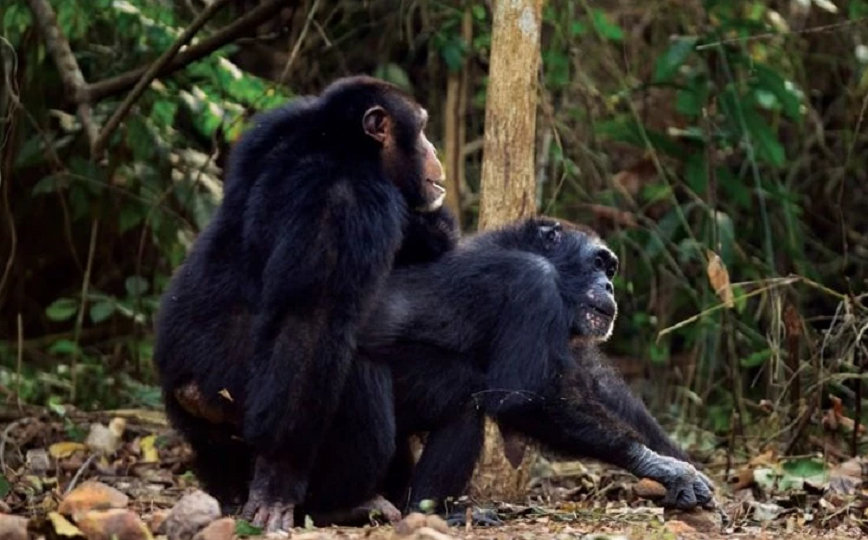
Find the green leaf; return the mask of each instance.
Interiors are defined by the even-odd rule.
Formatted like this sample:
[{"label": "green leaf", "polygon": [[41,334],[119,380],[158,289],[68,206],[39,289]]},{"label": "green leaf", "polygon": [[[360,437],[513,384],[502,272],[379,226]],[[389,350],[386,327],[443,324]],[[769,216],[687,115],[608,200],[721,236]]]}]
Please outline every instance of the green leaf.
[{"label": "green leaf", "polygon": [[250,523],[242,519],[236,520],[236,525],[235,532],[237,536],[241,537],[254,536],[258,536],[263,534],[263,530],[250,524]]},{"label": "green leaf", "polygon": [[592,18],[592,22],[597,31],[605,38],[611,41],[622,41],[624,37],[623,30],[616,24],[610,21],[606,13],[599,9],[592,9],[591,12]]},{"label": "green leaf", "polygon": [[801,101],[799,97],[794,91],[787,87],[786,81],[777,73],[768,67],[761,64],[757,64],[753,66],[754,70],[754,86],[759,90],[763,90],[770,93],[776,97],[782,108],[785,114],[795,121],[800,122],[802,118]]},{"label": "green leaf", "polygon": [[101,301],[93,304],[90,309],[90,318],[94,324],[98,324],[109,318],[115,312],[115,306],[113,302],[107,301]]},{"label": "green leaf", "polygon": [[685,164],[685,180],[688,185],[697,195],[701,196],[705,194],[707,190],[708,183],[707,166],[707,162],[705,154],[700,151],[691,155],[687,160]]},{"label": "green leaf", "polygon": [[[749,136],[757,157],[777,167],[783,167],[785,160],[785,152],[776,135],[760,113],[751,105],[738,96],[732,88],[728,88],[720,95],[720,103],[725,116],[738,126],[746,131],[745,136]],[[740,118],[744,118],[744,126],[741,125]]]},{"label": "green leaf", "polygon": [[658,58],[655,66],[655,70],[652,82],[656,83],[669,82],[673,79],[678,70],[695,50],[695,46],[699,38],[697,37],[678,37],[664,54]]},{"label": "green leaf", "polygon": [[47,175],[41,179],[37,183],[32,189],[31,193],[34,195],[43,194],[48,194],[53,193],[67,185],[65,173],[55,173]]},{"label": "green leaf", "polygon": [[471,9],[474,17],[475,18],[480,21],[484,21],[486,18],[486,11],[484,6],[480,4],[474,4]]},{"label": "green leaf", "polygon": [[777,167],[783,167],[786,158],[784,149],[773,130],[761,115],[756,110],[745,110],[744,115],[746,127],[751,136],[757,155],[768,163]]},{"label": "green leaf", "polygon": [[125,281],[125,288],[129,296],[141,296],[148,290],[149,284],[143,277],[134,275],[135,276],[129,276]]},{"label": "green leaf", "polygon": [[771,357],[771,350],[767,349],[761,351],[755,352],[744,358],[740,358],[740,365],[745,368],[755,368],[760,366],[767,360]]},{"label": "green leaf", "polygon": [[49,354],[62,355],[71,355],[77,352],[80,352],[80,348],[72,341],[67,339],[61,339],[53,343],[48,349]]},{"label": "green leaf", "polygon": [[4,474],[0,474],[0,499],[5,498],[11,490],[11,485],[7,479]]},{"label": "green leaf", "polygon": [[46,308],[46,316],[53,321],[63,321],[71,318],[78,312],[78,300],[70,298],[61,298],[56,300]]},{"label": "green leaf", "polygon": [[828,481],[829,475],[825,465],[821,460],[809,458],[800,458],[802,459],[789,460],[782,463],[782,468],[784,473],[779,483],[780,490],[800,490],[804,488],[804,483],[809,482],[816,486],[822,486]]},{"label": "green leaf", "polygon": [[570,26],[570,37],[576,37],[584,35],[587,33],[587,27],[582,23],[578,21],[573,21]]}]

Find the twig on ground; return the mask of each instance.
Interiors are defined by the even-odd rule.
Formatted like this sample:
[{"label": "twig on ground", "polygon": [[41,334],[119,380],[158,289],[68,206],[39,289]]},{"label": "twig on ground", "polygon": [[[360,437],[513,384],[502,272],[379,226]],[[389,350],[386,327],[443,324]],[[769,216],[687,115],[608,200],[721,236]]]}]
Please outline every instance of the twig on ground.
[{"label": "twig on ground", "polygon": [[64,495],[68,495],[74,488],[84,471],[87,470],[98,455],[98,453],[92,453],[79,468],[71,480],[64,493]]}]

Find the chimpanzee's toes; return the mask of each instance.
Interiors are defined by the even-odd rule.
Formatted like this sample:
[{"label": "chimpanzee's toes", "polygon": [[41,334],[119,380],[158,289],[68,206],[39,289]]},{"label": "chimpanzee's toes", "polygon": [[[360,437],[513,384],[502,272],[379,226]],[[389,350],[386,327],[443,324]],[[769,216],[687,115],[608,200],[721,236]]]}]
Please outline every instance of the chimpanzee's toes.
[{"label": "chimpanzee's toes", "polygon": [[242,515],[243,518],[249,520],[254,527],[260,528],[267,532],[290,531],[294,525],[294,504],[257,502],[253,501],[245,505]]},{"label": "chimpanzee's toes", "polygon": [[[471,524],[475,526],[484,527],[498,527],[504,524],[495,511],[487,509],[477,509],[472,512],[471,517]],[[446,516],[446,521],[449,526],[462,526],[466,525],[466,511],[457,511]]]}]

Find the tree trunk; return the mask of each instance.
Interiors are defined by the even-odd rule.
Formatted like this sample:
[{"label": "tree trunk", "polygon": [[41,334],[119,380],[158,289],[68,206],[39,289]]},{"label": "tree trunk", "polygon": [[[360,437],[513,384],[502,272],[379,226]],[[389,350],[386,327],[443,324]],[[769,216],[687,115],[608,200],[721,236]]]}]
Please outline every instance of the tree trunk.
[{"label": "tree trunk", "polygon": [[540,46],[540,32],[542,0],[498,0],[495,8],[486,103],[485,125],[480,196],[479,229],[488,229],[535,213],[535,186],[534,169],[537,87]]},{"label": "tree trunk", "polygon": [[[490,229],[536,213],[535,172],[534,168],[538,69],[540,53],[540,27],[543,0],[497,0],[495,8],[485,114],[484,153],[480,193],[479,229]],[[527,447],[513,434],[501,433],[496,424],[487,419],[485,449],[474,476],[470,495],[479,500],[508,500],[522,497],[526,492],[530,478],[530,469],[538,454],[535,447]]]}]

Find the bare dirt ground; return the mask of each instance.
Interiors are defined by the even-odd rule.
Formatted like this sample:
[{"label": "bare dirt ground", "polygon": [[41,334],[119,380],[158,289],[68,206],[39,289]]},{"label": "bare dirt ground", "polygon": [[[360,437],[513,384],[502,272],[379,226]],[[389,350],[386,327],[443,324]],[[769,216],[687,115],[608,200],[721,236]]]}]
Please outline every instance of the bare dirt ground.
[{"label": "bare dirt ground", "polygon": [[[478,501],[481,505],[496,508],[506,525],[494,528],[471,527],[449,528],[437,517],[412,516],[396,526],[382,525],[314,528],[309,522],[292,531],[296,540],[361,539],[379,540],[520,539],[674,539],[678,538],[823,539],[861,538],[868,530],[868,486],[864,481],[868,460],[858,458],[827,461],[816,455],[782,459],[769,452],[729,468],[710,466],[707,471],[718,483],[720,511],[669,512],[653,504],[661,490],[654,482],[640,481],[621,471],[593,463],[557,462],[541,467],[523,504]],[[0,427],[0,540],[43,538],[126,540],[164,538],[171,540],[213,540],[260,536],[260,532],[240,520],[221,518],[215,501],[197,490],[196,479],[186,472],[190,449],[167,427],[162,413],[132,410],[90,414],[67,410],[19,410],[16,419]]]}]

